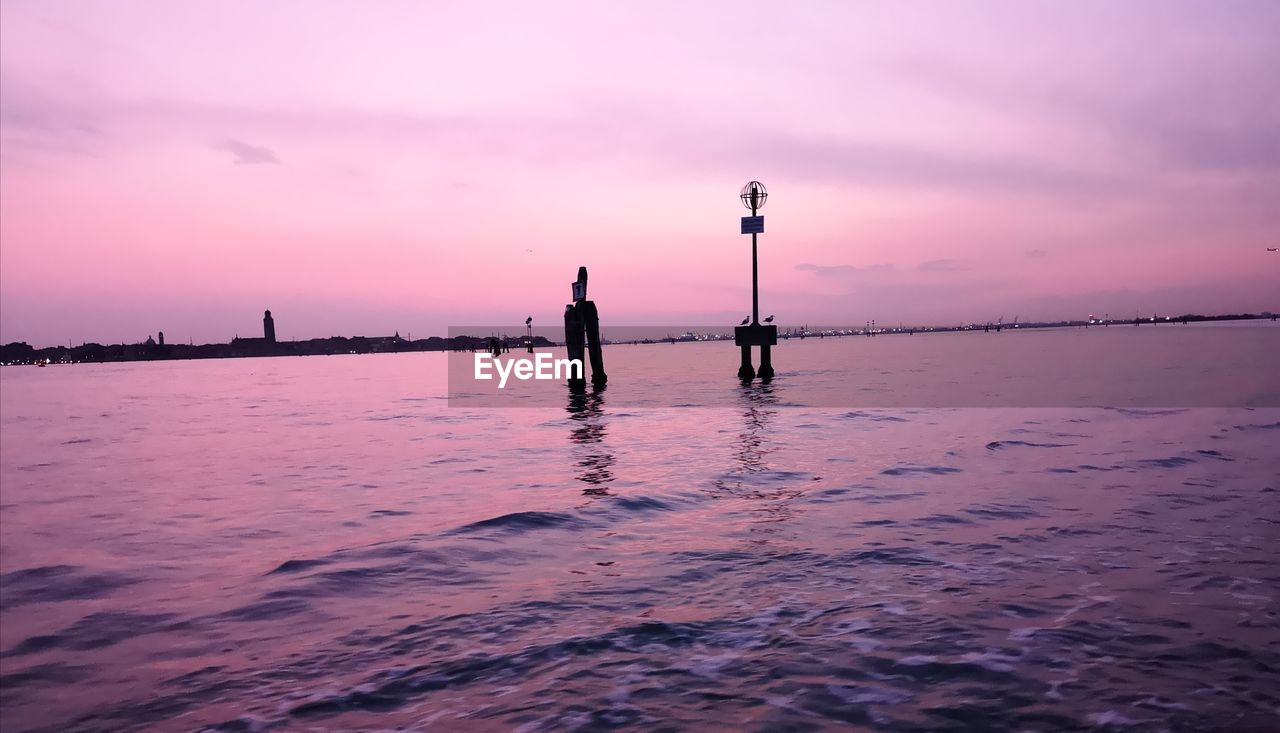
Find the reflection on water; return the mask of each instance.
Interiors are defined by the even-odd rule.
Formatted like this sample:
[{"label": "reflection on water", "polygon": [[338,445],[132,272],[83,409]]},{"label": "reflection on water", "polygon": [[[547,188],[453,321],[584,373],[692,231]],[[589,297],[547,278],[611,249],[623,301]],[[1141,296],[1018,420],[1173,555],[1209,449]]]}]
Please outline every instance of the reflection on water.
[{"label": "reflection on water", "polygon": [[740,393],[744,425],[739,437],[735,452],[735,456],[744,473],[756,473],[768,469],[765,460],[770,450],[767,440],[767,429],[776,412],[777,399],[772,384],[748,384],[742,386]]},{"label": "reflection on water", "polygon": [[803,495],[807,486],[797,480],[803,478],[800,472],[782,469],[774,462],[780,443],[774,431],[787,429],[778,425],[779,409],[778,384],[744,384],[738,389],[731,454],[731,467],[709,483],[707,493],[714,498],[746,502],[748,544],[755,546],[776,541],[786,522],[794,515],[792,501]]},{"label": "reflection on water", "polygon": [[608,486],[614,479],[611,468],[615,462],[615,456],[609,452],[604,442],[607,432],[607,422],[603,413],[604,397],[604,386],[588,391],[582,390],[570,390],[566,410],[573,425],[569,440],[574,444],[573,461],[579,471],[575,478],[589,485],[583,489],[583,494],[602,496],[608,494]]}]

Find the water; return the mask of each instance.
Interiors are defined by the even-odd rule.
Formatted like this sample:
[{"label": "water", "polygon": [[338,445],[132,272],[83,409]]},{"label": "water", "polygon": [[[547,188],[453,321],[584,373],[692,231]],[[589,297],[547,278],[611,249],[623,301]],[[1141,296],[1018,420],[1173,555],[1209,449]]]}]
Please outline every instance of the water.
[{"label": "water", "polygon": [[[738,387],[732,346],[670,346],[688,359],[724,359],[726,378],[694,385],[731,406],[690,409],[636,408],[602,395],[569,397],[557,409],[462,409],[447,406],[443,354],[419,354],[9,368],[0,373],[0,712],[3,731],[152,730],[824,730],[858,726],[891,730],[1193,730],[1234,725],[1277,726],[1280,711],[1280,409],[787,408],[788,381],[819,379],[778,349],[779,380],[771,387]],[[625,346],[605,353],[623,374],[630,358]]]},{"label": "water", "polygon": [[[958,332],[890,336],[792,339],[780,342],[775,366],[790,375],[778,395],[780,405],[827,408],[978,407],[1280,407],[1280,379],[1275,372],[1280,359],[1280,324],[1249,322],[1253,325],[1220,324],[1041,329],[1029,329],[1002,333]],[[615,407],[737,407],[738,394],[723,388],[725,374],[737,374],[737,348],[728,343],[658,343],[618,349],[605,363],[610,379],[609,403]],[[454,352],[448,359],[448,396],[453,407],[562,407],[565,392],[561,382],[508,380],[505,388],[489,368],[490,380],[476,380],[476,354]],[[683,333],[683,327],[610,328],[606,337],[626,341],[659,333]],[[477,327],[467,333],[503,333],[499,327]],[[504,358],[530,357],[518,351]]]}]

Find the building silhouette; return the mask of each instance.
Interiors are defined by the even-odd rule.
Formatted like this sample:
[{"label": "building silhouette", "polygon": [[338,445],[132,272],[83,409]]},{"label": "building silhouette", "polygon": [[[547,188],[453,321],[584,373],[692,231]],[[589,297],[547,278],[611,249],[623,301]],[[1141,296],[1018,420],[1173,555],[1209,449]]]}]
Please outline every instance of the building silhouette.
[{"label": "building silhouette", "polygon": [[277,345],[274,321],[270,310],[265,310],[263,318],[263,336],[250,338],[234,337],[229,345],[231,349],[228,355],[233,356],[254,356],[273,355],[281,353]]},{"label": "building silhouette", "polygon": [[165,340],[163,331],[158,331],[158,346],[165,346]]}]

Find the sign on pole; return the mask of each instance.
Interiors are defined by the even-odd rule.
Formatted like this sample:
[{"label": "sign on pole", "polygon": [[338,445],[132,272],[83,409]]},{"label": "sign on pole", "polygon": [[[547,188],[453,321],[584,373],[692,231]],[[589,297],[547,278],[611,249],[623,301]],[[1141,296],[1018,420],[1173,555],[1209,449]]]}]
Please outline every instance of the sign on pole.
[{"label": "sign on pole", "polygon": [[764,233],[764,217],[760,215],[754,216],[741,217],[741,234],[753,234]]}]

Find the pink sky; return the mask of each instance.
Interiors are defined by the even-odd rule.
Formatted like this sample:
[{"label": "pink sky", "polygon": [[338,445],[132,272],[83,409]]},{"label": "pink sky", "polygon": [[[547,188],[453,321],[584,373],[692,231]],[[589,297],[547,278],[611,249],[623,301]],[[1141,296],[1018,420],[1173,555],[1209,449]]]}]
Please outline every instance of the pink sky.
[{"label": "pink sky", "polygon": [[578,264],[586,264],[605,321],[617,324],[733,324],[750,311],[750,238],[738,235],[738,187],[756,177],[771,190],[761,247],[761,309],[786,324],[939,323],[1161,313],[1280,310],[1280,221],[1280,4],[1272,2],[724,3],[4,2],[0,3],[0,340],[48,344],[135,341],[162,329],[170,341],[218,341],[259,332],[262,309],[272,309],[280,337],[443,333],[449,325],[557,322]]}]

